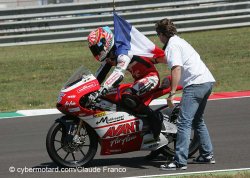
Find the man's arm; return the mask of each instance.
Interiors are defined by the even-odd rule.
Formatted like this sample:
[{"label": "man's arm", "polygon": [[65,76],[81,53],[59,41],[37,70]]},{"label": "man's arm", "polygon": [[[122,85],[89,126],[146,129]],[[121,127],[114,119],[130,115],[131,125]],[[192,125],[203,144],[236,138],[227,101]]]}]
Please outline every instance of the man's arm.
[{"label": "man's arm", "polygon": [[181,77],[181,67],[179,66],[173,66],[171,70],[172,81],[171,84],[171,93],[173,94],[175,93]]},{"label": "man's arm", "polygon": [[171,91],[167,99],[168,106],[172,108],[174,107],[174,103],[173,102],[177,88],[178,85],[181,77],[181,66],[173,66],[171,69],[171,74],[172,78],[171,85]]}]

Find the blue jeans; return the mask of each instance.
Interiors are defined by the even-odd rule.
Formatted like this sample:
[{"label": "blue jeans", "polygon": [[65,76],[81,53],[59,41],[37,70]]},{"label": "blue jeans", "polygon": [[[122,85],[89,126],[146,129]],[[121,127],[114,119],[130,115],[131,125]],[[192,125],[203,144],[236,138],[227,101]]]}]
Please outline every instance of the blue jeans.
[{"label": "blue jeans", "polygon": [[181,103],[180,109],[180,113],[177,122],[177,126],[178,130],[177,133],[176,148],[175,155],[175,161],[180,164],[187,165],[188,154],[189,150],[190,138],[192,127],[197,135],[200,143],[200,154],[206,157],[213,154],[213,148],[209,134],[208,130],[204,121],[203,116],[206,105],[208,98],[212,91],[213,83],[209,82],[207,83],[199,84],[195,84],[188,86],[184,88]]}]

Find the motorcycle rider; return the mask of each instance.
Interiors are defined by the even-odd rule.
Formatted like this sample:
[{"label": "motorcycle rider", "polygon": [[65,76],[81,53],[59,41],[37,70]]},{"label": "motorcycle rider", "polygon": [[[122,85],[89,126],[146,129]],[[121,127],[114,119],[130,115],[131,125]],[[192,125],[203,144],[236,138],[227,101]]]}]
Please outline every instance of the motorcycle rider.
[{"label": "motorcycle rider", "polygon": [[[153,62],[148,58],[131,54],[121,54],[117,55],[116,53],[115,38],[110,28],[106,26],[107,27],[100,27],[94,30],[89,34],[88,39],[89,47],[93,55],[97,61],[101,62],[101,66],[99,68],[96,73],[96,77],[99,83],[103,83],[100,90],[90,95],[89,98],[90,101],[95,101],[99,97],[107,94],[111,88],[116,88],[121,81],[123,80],[126,70],[130,72],[134,80],[133,87],[121,93],[122,106],[129,110],[133,114],[135,113],[140,114],[144,114],[149,121],[155,139],[158,140],[161,129],[163,118],[162,113],[153,111],[149,106],[145,106],[141,101],[141,98],[148,92],[158,88],[159,84],[159,76],[158,72],[155,67]],[[105,79],[110,70],[114,65],[114,69],[113,71],[105,81]]]}]

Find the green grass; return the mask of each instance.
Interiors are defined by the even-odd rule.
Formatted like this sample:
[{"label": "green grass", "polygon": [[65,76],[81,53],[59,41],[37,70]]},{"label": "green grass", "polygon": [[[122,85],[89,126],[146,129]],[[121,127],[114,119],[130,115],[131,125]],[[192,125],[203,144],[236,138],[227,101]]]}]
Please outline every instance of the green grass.
[{"label": "green grass", "polygon": [[[88,67],[91,71],[95,72],[99,65],[93,58],[87,46],[87,42],[72,42],[68,43],[63,43],[38,45],[7,47],[0,47],[0,112],[13,111],[21,109],[46,108],[51,108],[55,107],[58,93],[62,85],[76,68],[83,64]],[[214,91],[228,91],[249,90],[250,88],[250,27],[238,28],[232,29],[197,32],[180,34],[180,36],[187,40],[199,53],[215,77],[217,81]],[[158,64],[157,67],[160,71],[161,77],[170,73],[164,64]],[[162,46],[157,37],[153,36],[150,39],[160,46]],[[125,82],[131,81],[131,77],[127,74]]]},{"label": "green grass", "polygon": [[250,178],[250,171],[231,171],[227,172],[208,173],[202,174],[203,173],[188,175],[176,176],[172,176],[158,177],[161,178]]}]

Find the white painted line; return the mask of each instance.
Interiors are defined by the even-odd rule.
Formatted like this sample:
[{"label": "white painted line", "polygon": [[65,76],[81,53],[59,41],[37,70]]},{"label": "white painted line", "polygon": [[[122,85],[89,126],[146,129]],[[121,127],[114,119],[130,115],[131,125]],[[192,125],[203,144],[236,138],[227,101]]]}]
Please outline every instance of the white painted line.
[{"label": "white painted line", "polygon": [[[218,98],[208,99],[208,101],[213,101],[222,100],[237,99],[245,98],[249,98],[250,96],[240,96],[238,97],[223,98]],[[167,100],[165,99],[155,99],[149,104],[151,105],[166,104],[167,104]],[[181,101],[174,100],[174,103],[178,103]]]},{"label": "white painted line", "polygon": [[27,116],[23,116],[19,115],[21,116],[12,116],[0,117],[0,120],[5,119],[18,118],[26,117]]},{"label": "white painted line", "polygon": [[8,8],[7,7],[7,5],[5,4],[0,4],[0,9]]},{"label": "white painted line", "polygon": [[209,101],[213,101],[220,100],[224,100],[235,99],[248,98],[250,97],[250,96],[238,96],[240,97],[236,97],[224,98],[217,98],[207,100]]},{"label": "white painted line", "polygon": [[[188,176],[186,175],[200,174],[215,173],[227,172],[240,171],[249,171],[250,169],[250,168],[240,168],[238,169],[230,169],[218,170],[204,171],[196,172],[192,172],[176,173],[165,174],[153,175],[142,176],[128,177],[122,177],[125,178],[142,178],[155,177],[170,176],[180,176],[184,175]],[[160,171],[162,172],[161,169]]]},{"label": "white painted line", "polygon": [[[1,119],[14,118],[18,117],[35,116],[43,115],[56,114],[61,114],[61,112],[55,108],[51,109],[43,109],[25,110],[19,110],[15,112],[18,114],[24,115],[22,116],[15,116],[13,117],[9,116],[0,118]],[[162,105],[167,104],[167,100],[165,99],[154,99],[150,104],[150,106],[158,105]],[[226,100],[233,99],[249,98],[250,96],[242,96],[238,97],[222,98],[209,99],[208,101]],[[174,103],[178,103],[181,101],[174,100]]]},{"label": "white painted line", "polygon": [[[165,99],[156,99],[152,100],[153,101],[149,104],[150,106],[154,105],[158,105],[163,104],[161,105],[166,104],[167,104],[167,100]],[[174,100],[174,103],[178,103],[181,101]]]},{"label": "white painted line", "polygon": [[21,114],[25,116],[37,116],[41,115],[56,114],[60,114],[61,112],[59,110],[55,109],[37,109],[33,110],[19,110],[15,113]]}]

